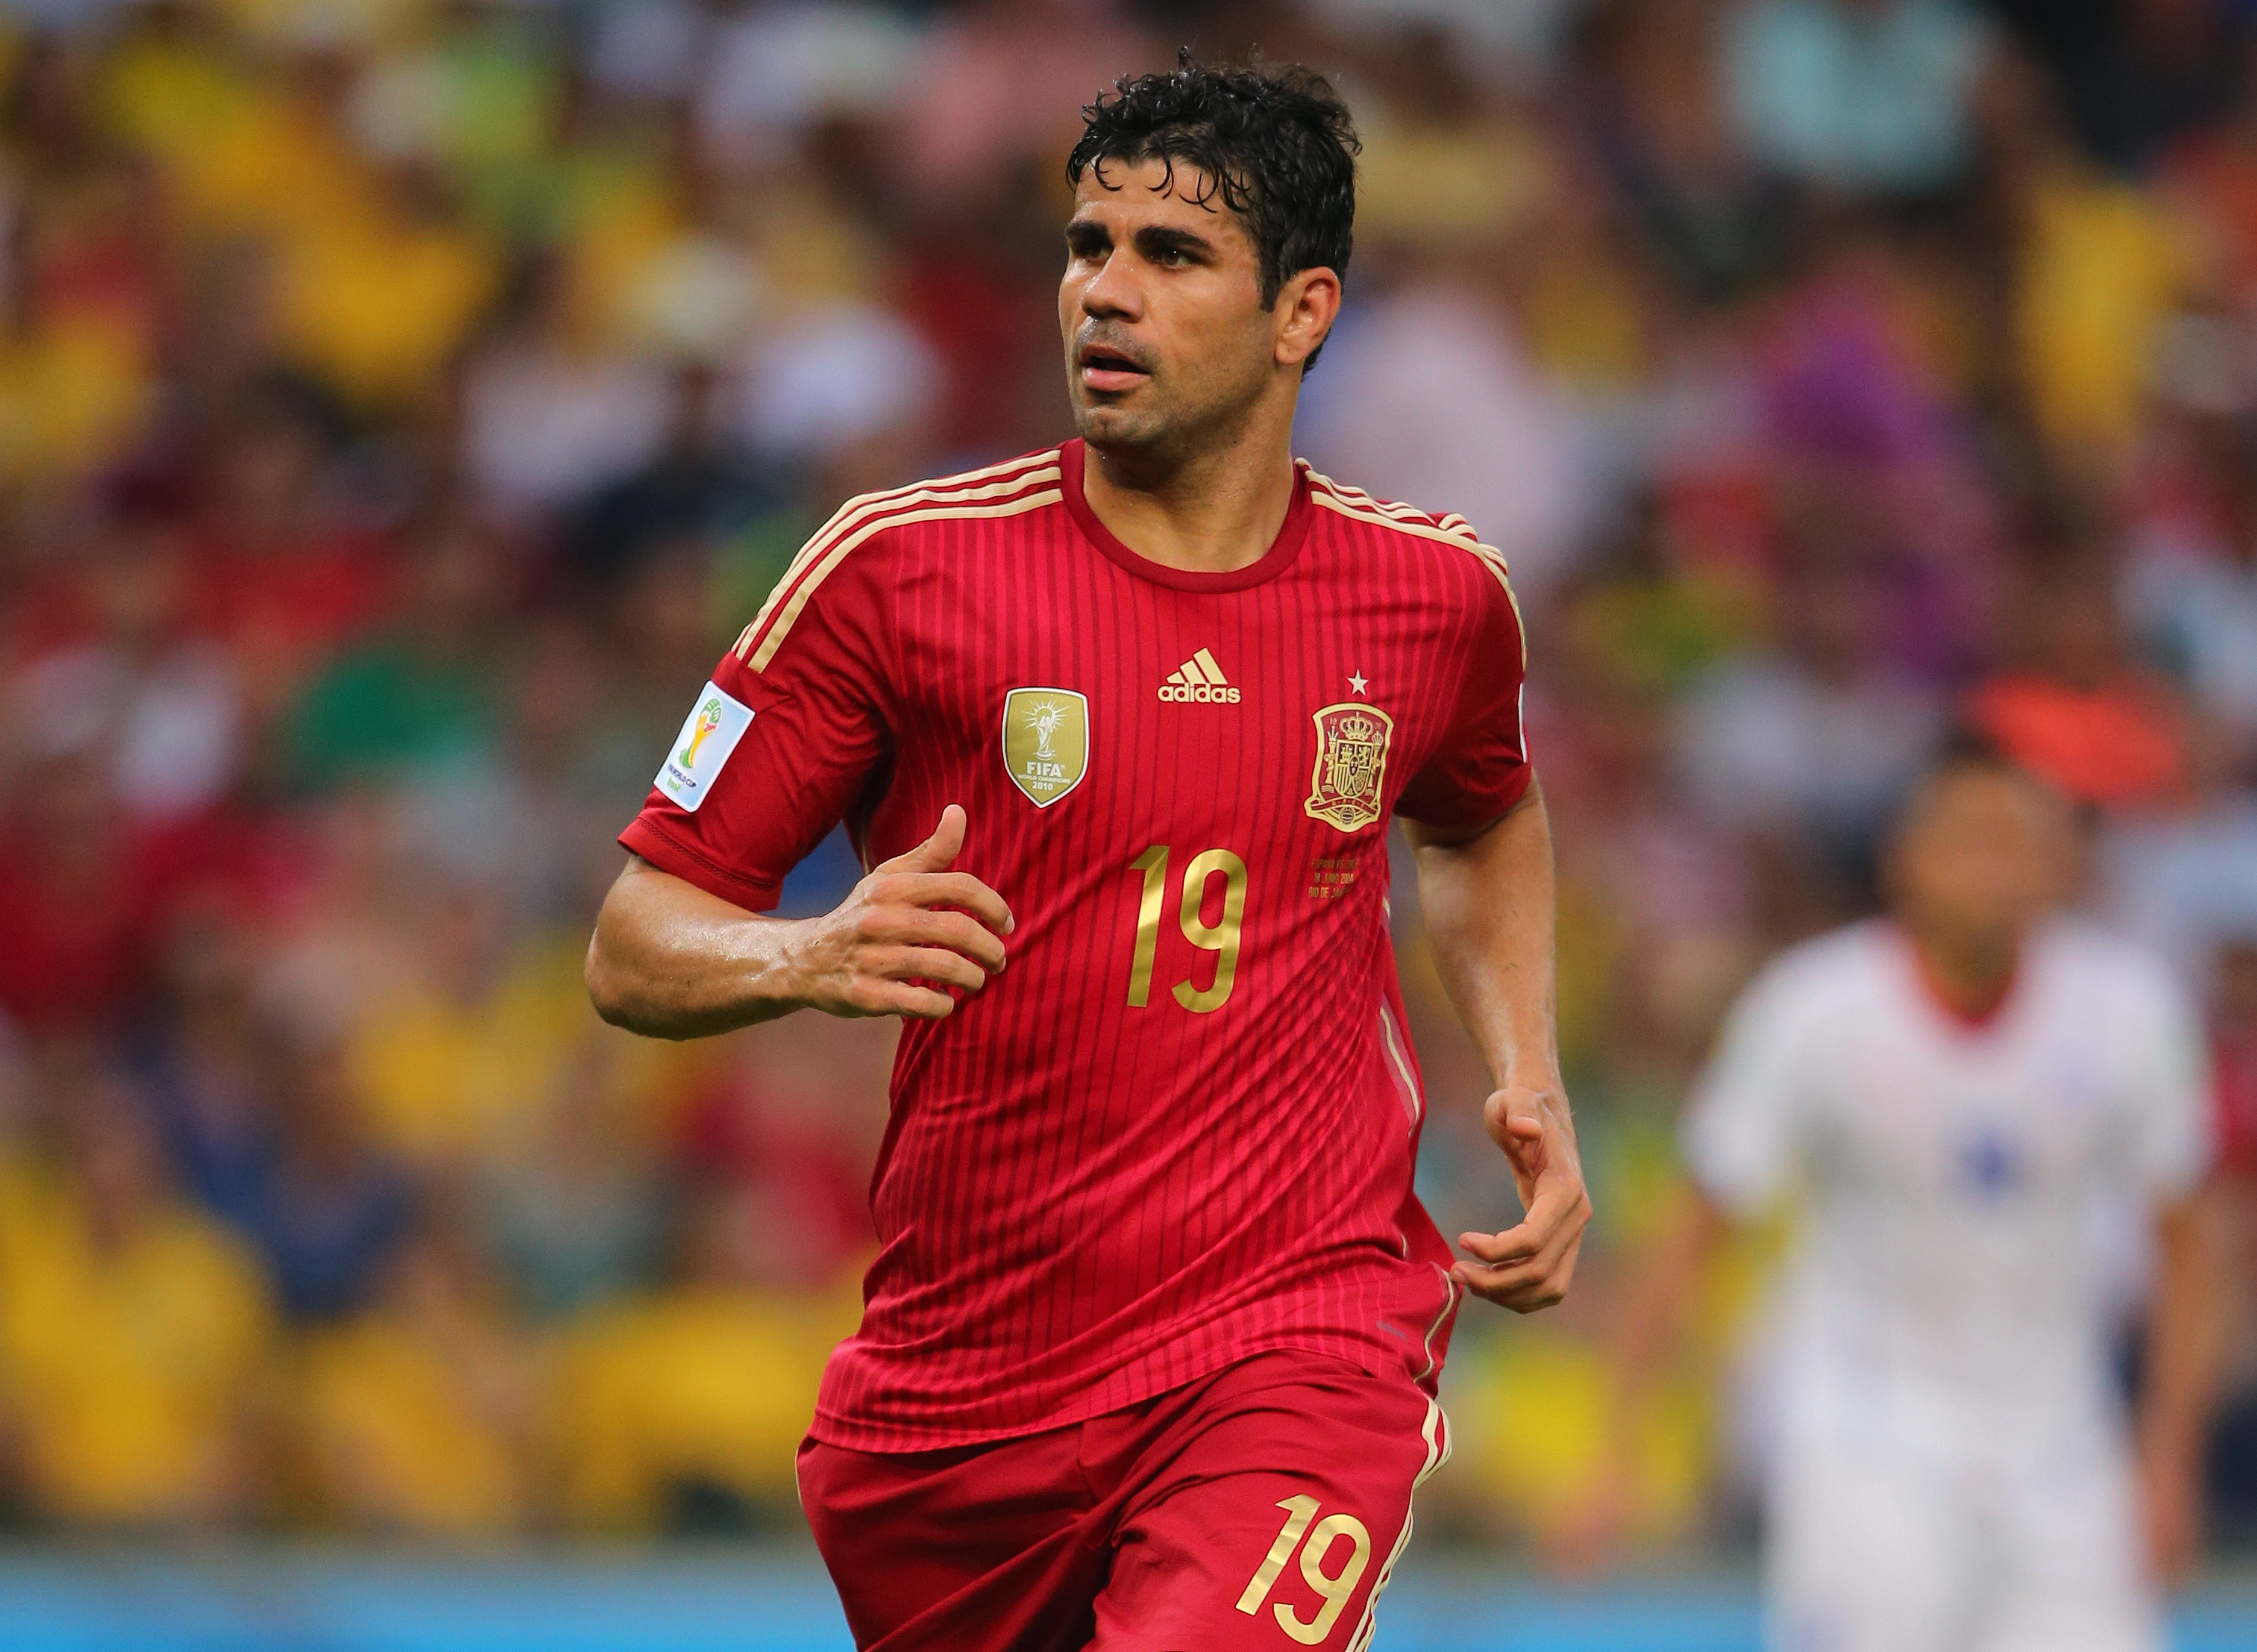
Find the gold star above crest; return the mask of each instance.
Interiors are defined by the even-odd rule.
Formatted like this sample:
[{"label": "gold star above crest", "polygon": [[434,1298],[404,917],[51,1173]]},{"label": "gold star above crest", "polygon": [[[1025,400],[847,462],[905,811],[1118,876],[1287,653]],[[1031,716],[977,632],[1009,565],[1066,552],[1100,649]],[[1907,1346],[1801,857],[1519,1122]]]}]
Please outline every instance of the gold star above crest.
[{"label": "gold star above crest", "polygon": [[1367,679],[1359,673],[1352,673],[1349,678],[1352,694],[1361,697],[1366,693],[1368,686]]}]

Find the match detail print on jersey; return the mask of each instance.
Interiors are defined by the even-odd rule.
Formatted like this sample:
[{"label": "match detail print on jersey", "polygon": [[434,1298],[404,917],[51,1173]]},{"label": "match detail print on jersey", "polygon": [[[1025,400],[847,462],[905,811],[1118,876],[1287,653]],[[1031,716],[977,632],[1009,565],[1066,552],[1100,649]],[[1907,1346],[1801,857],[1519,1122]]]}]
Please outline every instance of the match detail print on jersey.
[{"label": "match detail print on jersey", "polygon": [[1005,698],[1002,741],[1006,769],[1014,784],[1038,807],[1046,808],[1074,790],[1086,776],[1089,751],[1087,698],[1079,691],[1038,687],[1011,689]]},{"label": "match detail print on jersey", "polygon": [[718,687],[710,684],[690,713],[654,782],[655,788],[687,811],[695,812],[755,715],[753,710]]},{"label": "match detail print on jersey", "polygon": [[1351,833],[1382,819],[1382,793],[1388,749],[1393,729],[1393,719],[1378,708],[1354,701],[1328,705],[1312,714],[1317,734],[1317,750],[1312,781],[1312,793],[1304,805],[1309,816]]},{"label": "match detail print on jersey", "polygon": [[1209,649],[1201,648],[1160,686],[1157,694],[1163,702],[1190,704],[1240,704],[1242,698],[1241,690],[1230,684]]}]

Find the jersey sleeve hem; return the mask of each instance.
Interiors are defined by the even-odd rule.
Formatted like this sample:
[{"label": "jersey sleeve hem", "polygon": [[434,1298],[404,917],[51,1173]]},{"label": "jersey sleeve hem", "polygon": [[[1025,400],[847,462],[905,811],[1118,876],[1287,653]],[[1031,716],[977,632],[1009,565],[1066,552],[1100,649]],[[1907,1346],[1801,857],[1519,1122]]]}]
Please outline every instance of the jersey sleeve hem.
[{"label": "jersey sleeve hem", "polygon": [[1397,816],[1424,825],[1449,830],[1485,829],[1500,820],[1525,798],[1535,775],[1532,764],[1521,763],[1501,786],[1486,796],[1463,799],[1459,807],[1397,806]]},{"label": "jersey sleeve hem", "polygon": [[698,849],[666,832],[649,814],[641,815],[629,824],[617,840],[625,848],[668,874],[677,876],[712,895],[754,912],[772,911],[781,897],[781,885],[749,879],[717,862]]}]

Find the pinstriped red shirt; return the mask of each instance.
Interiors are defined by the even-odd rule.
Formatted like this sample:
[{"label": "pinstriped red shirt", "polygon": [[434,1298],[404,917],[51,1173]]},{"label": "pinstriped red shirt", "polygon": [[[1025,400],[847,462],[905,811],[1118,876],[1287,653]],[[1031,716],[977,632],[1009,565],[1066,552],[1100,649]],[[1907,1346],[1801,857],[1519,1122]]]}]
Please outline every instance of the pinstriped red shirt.
[{"label": "pinstriped red shirt", "polygon": [[1422,1099],[1389,941],[1386,828],[1394,813],[1442,826],[1482,825],[1506,812],[1529,783],[1518,712],[1525,646],[1502,560],[1459,519],[1380,502],[1300,467],[1288,517],[1263,559],[1230,573],[1179,572],[1137,557],[1100,524],[1083,499],[1079,442],[999,466],[851,502],[810,542],[702,693],[624,845],[658,867],[751,910],[772,907],[786,872],[843,818],[868,864],[921,842],[951,801],[969,813],[960,866],[999,890],[1016,917],[1008,969],[945,1020],[905,1026],[871,1196],[881,1249],[867,1276],[864,1323],[829,1363],[812,1430],[829,1443],[873,1451],[930,1449],[1044,1430],[1136,1402],[1268,1348],[1307,1349],[1433,1383],[1457,1303],[1447,1247],[1412,1191]]}]

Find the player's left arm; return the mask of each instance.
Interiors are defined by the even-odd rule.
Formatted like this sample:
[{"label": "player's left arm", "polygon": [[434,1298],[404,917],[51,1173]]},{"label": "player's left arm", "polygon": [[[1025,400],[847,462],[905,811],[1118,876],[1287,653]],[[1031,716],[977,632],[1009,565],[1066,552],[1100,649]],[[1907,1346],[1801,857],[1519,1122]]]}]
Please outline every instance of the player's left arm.
[{"label": "player's left arm", "polygon": [[2211,1175],[2213,1090],[2205,1038],[2192,1006],[2160,969],[2152,966],[2128,974],[2117,990],[2118,1029],[2131,1055],[2123,1091],[2130,1105],[2117,1138],[2123,1170],[2153,1211],[2155,1266],[2148,1301],[2143,1385],[2135,1423],[2140,1483],[2151,1569],[2159,1585],[2182,1582],[2198,1559],[2204,1525],[2204,1464],[2224,1351],[2219,1216]]},{"label": "player's left arm", "polygon": [[1518,1312],[1532,1312],[1560,1302],[1569,1287],[1591,1209],[1557,1054],[1553,852],[1546,811],[1532,776],[1527,790],[1501,818],[1478,828],[1454,828],[1403,819],[1418,867],[1419,891],[1438,968],[1450,998],[1487,1060],[1496,1088],[1484,1106],[1485,1124],[1511,1164],[1525,1211],[1520,1224],[1498,1234],[1465,1233],[1459,1243],[1468,1254],[1454,1270],[1468,1289]]},{"label": "player's left arm", "polygon": [[2211,1198],[2199,1188],[2159,1207],[2154,1220],[2157,1267],[2148,1319],[2145,1379],[2138,1420],[2139,1464],[2151,1566],[2159,1583],[2169,1587],[2185,1580],[2198,1558],[2203,1536],[2204,1459],[2224,1348],[2218,1233]]}]

